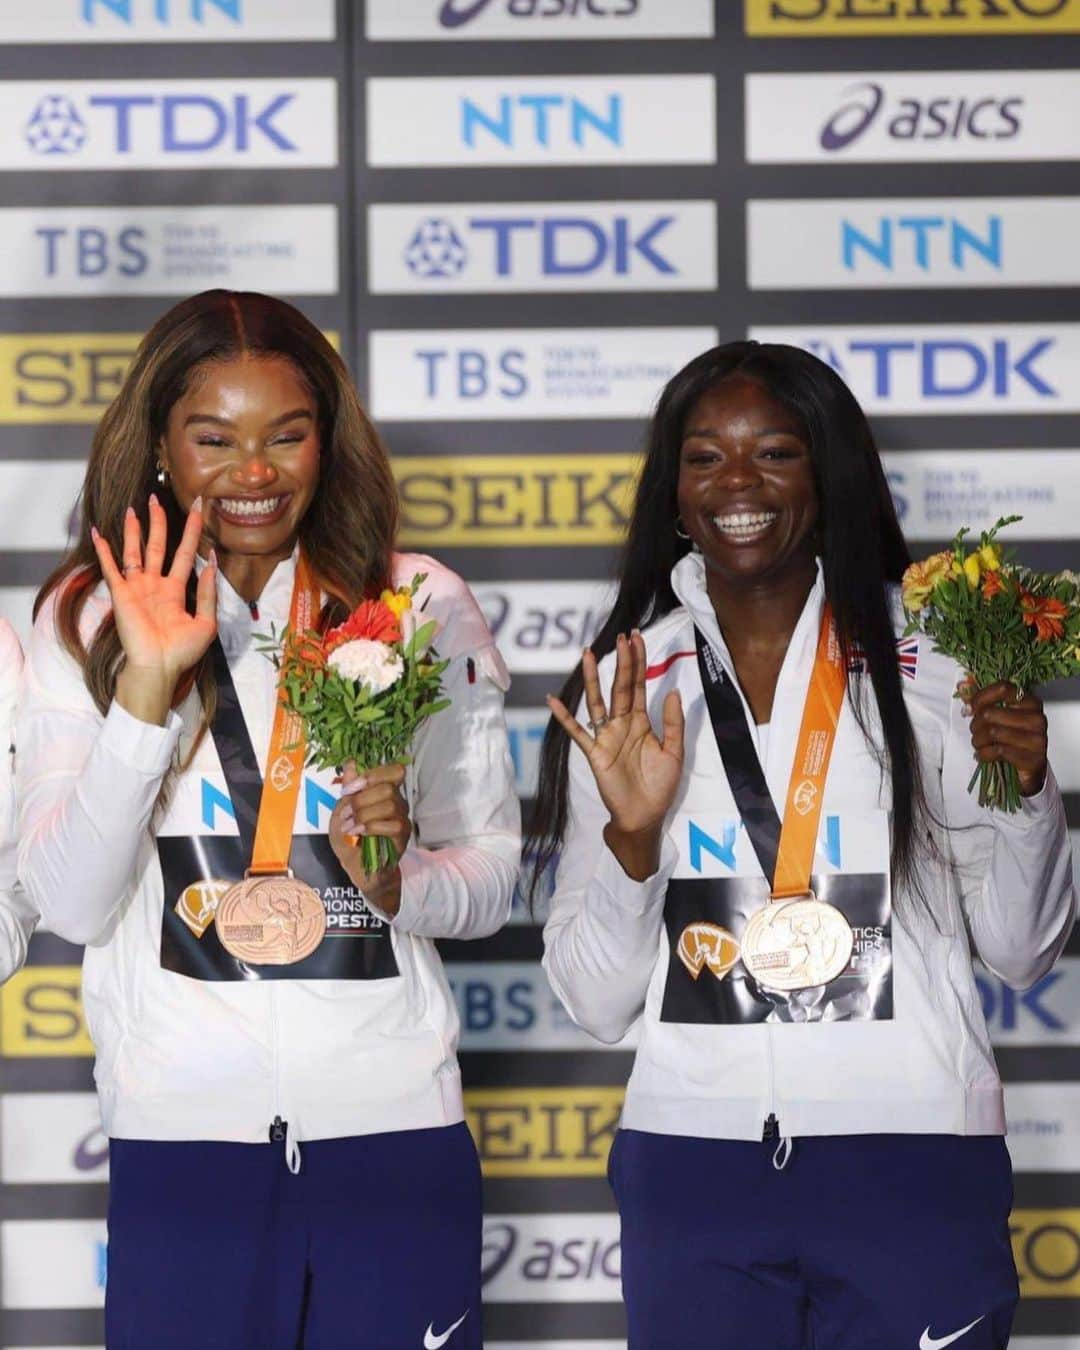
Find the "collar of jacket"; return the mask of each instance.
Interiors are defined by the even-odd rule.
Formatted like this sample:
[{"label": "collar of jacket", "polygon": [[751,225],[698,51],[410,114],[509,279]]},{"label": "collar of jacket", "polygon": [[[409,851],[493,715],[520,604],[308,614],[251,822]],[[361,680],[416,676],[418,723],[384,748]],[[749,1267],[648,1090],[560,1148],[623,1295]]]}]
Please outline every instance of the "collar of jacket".
[{"label": "collar of jacket", "polygon": [[[734,665],[707,592],[704,559],[699,553],[689,552],[672,569],[671,580],[673,590],[694,624],[720,657],[725,670],[738,687]],[[790,640],[781,671],[778,685],[783,682],[785,671],[790,668],[802,670],[808,661],[812,664],[818,638],[825,594],[821,561],[817,558],[817,574]]]},{"label": "collar of jacket", "polygon": [[[278,562],[257,601],[258,619],[253,617],[248,601],[241,597],[220,571],[217,580],[217,618],[219,638],[226,653],[230,658],[247,648],[253,633],[269,634],[271,623],[279,634],[288,622],[299,548],[297,544],[290,556]],[[196,570],[200,573],[207,563],[200,557],[196,557]]]}]

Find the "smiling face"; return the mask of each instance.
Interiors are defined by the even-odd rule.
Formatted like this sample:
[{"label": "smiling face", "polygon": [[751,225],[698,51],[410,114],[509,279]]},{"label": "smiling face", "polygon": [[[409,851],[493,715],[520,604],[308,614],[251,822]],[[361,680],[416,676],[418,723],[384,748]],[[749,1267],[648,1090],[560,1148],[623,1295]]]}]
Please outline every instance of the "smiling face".
[{"label": "smiling face", "polygon": [[278,357],[247,356],[208,364],[194,377],[188,390],[172,407],[159,451],[177,501],[186,512],[198,495],[204,497],[204,539],[223,553],[272,558],[287,557],[293,549],[299,525],[311,503],[318,485],[320,449],[316,400],[291,362]]},{"label": "smiling face", "polygon": [[793,570],[804,570],[813,563],[818,504],[807,433],[799,419],[755,381],[734,377],[713,385],[690,410],[684,426],[677,491],[678,510],[683,527],[702,553],[708,571],[721,580],[748,582],[777,578]]}]

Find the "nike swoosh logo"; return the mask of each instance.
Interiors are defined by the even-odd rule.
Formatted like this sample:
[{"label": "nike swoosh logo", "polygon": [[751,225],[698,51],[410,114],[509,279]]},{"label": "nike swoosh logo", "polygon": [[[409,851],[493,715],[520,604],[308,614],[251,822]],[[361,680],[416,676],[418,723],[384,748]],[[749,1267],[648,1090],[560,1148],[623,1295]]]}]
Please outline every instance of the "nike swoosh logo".
[{"label": "nike swoosh logo", "polygon": [[961,1329],[943,1338],[933,1338],[930,1334],[929,1325],[920,1337],[919,1350],[942,1350],[963,1336],[984,1320],[985,1314]]},{"label": "nike swoosh logo", "polygon": [[441,1350],[455,1330],[457,1330],[465,1320],[468,1315],[467,1311],[443,1333],[438,1335],[434,1331],[432,1322],[425,1333],[423,1344],[425,1350]]}]

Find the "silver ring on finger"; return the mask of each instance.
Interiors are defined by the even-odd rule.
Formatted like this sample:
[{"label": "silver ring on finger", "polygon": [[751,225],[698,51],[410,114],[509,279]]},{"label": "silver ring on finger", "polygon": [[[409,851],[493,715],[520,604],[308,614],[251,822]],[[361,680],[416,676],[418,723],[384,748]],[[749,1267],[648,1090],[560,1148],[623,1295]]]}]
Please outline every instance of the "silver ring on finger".
[{"label": "silver ring on finger", "polygon": [[142,572],[144,569],[142,563],[130,563],[124,565],[123,571],[125,576],[129,573],[134,572]]},{"label": "silver ring on finger", "polygon": [[591,719],[586,723],[589,729],[594,738],[598,735],[601,730],[610,722],[610,718],[607,714],[603,714],[595,719]]}]

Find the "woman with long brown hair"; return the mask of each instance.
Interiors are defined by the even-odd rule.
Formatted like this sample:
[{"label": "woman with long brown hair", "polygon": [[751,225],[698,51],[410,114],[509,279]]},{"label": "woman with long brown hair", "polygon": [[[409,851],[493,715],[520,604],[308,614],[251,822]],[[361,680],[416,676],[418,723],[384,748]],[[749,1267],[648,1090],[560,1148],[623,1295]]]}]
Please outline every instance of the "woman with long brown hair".
[{"label": "woman with long brown hair", "polygon": [[[174,306],[149,332],[95,437],[84,488],[82,535],[39,596],[19,725],[20,875],[50,929],[86,946],[83,989],[111,1163],[106,1331],[109,1350],[179,1347],[479,1347],[480,1190],[477,1157],[463,1121],[454,1003],[432,939],[486,936],[505,921],[518,868],[519,822],[501,705],[508,678],[468,587],[432,559],[393,553],[398,504],[387,457],[339,358],[322,334],[291,305],[257,294],[210,291]],[[280,766],[277,674],[254,638],[284,628],[306,588],[325,629],[365,599],[422,573],[427,574],[415,601],[435,620],[450,706],[421,728],[411,762],[347,776],[341,793],[332,774],[308,768],[292,782]],[[253,866],[269,796],[281,797],[279,778],[292,791],[290,870],[322,899],[325,936],[312,942],[284,885],[259,933],[275,935],[262,960],[218,934],[216,901]],[[391,837],[401,861],[376,875],[363,870],[360,835]]]}]

